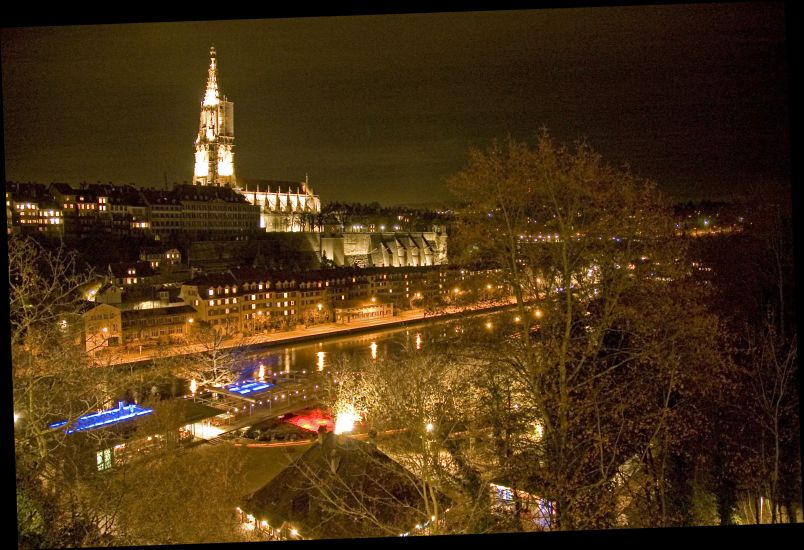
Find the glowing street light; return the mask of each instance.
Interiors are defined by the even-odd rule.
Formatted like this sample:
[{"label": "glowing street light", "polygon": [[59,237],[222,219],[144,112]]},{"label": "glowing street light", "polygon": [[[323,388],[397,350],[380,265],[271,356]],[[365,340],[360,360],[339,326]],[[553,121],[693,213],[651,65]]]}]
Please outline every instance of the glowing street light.
[{"label": "glowing street light", "polygon": [[334,433],[337,435],[353,431],[355,423],[361,418],[352,404],[348,404],[341,407],[341,410],[336,415]]},{"label": "glowing street light", "polygon": [[370,346],[372,359],[376,359],[377,357],[377,346],[376,342],[371,342],[371,344]]},{"label": "glowing street light", "polygon": [[195,395],[195,394],[197,390],[197,383],[195,379],[192,379],[190,384],[190,388],[191,394]]},{"label": "glowing street light", "polygon": [[535,316],[540,319],[543,317],[543,314],[542,310],[538,309],[535,312]]},{"label": "glowing street light", "polygon": [[425,426],[425,430],[429,433],[431,433],[434,429],[434,425],[431,423],[427,423]]},{"label": "glowing street light", "polygon": [[417,350],[421,349],[422,340],[420,332],[416,334],[415,342],[416,348]]},{"label": "glowing street light", "polygon": [[485,323],[485,327],[488,329],[492,329],[493,326],[491,322],[490,321]]}]

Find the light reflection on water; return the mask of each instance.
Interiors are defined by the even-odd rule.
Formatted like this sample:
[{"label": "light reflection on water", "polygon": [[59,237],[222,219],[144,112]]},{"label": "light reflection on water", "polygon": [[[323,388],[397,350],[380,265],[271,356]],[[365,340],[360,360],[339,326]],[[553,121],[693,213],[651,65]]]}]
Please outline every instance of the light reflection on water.
[{"label": "light reflection on water", "polygon": [[506,315],[506,311],[487,315],[458,319],[411,327],[395,327],[383,330],[349,336],[329,338],[324,340],[270,348],[249,352],[245,359],[248,366],[242,373],[242,378],[255,377],[261,363],[264,367],[266,378],[278,373],[325,371],[339,357],[344,356],[365,359],[388,359],[407,350],[422,350],[468,332],[471,327],[483,327],[485,322],[490,318]]}]

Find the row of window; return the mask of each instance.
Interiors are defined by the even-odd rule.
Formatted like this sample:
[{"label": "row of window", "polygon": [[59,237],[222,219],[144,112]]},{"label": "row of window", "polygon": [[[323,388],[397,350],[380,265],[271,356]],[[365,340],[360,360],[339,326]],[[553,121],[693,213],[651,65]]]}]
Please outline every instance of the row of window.
[{"label": "row of window", "polygon": [[262,312],[247,314],[243,315],[245,320],[253,320],[263,318],[263,319],[275,316],[292,316],[296,315],[296,309],[287,310],[266,312],[263,316]]}]

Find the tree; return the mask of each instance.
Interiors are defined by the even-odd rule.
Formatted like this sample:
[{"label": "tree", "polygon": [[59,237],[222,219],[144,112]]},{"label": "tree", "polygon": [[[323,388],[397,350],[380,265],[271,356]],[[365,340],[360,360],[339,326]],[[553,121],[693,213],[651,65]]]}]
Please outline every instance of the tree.
[{"label": "tree", "polygon": [[[752,188],[742,203],[738,203],[746,222],[744,230],[725,237],[693,239],[695,259],[712,270],[713,303],[730,331],[733,367],[720,382],[721,392],[710,404],[708,415],[713,434],[704,444],[712,468],[709,474],[718,502],[721,524],[731,523],[737,515],[739,501],[742,521],[780,521],[780,506],[790,522],[795,519],[801,498],[798,398],[796,385],[791,383],[798,375],[795,311],[791,298],[794,294],[790,193],[789,185],[766,182]],[[764,519],[760,518],[760,509],[765,509]]]},{"label": "tree", "polygon": [[780,523],[784,508],[789,521],[794,521],[801,498],[800,457],[798,452],[800,428],[798,416],[798,397],[795,385],[797,374],[797,344],[795,338],[787,339],[780,334],[772,316],[768,316],[764,325],[758,329],[749,328],[745,347],[741,352],[738,361],[737,382],[743,398],[734,413],[747,427],[741,440],[742,448],[738,455],[744,459],[741,488],[749,504],[749,518],[759,523],[767,522],[761,509],[768,508],[771,523]]},{"label": "tree", "polygon": [[228,445],[210,447],[202,446],[180,453],[171,450],[121,467],[109,482],[109,487],[104,494],[109,513],[114,515],[114,525],[117,543],[137,545],[150,544],[172,544],[234,542],[247,540],[246,534],[239,530],[235,511],[244,492],[244,460],[243,451]]},{"label": "tree", "polygon": [[186,339],[185,353],[181,355],[162,358],[154,361],[163,366],[175,376],[190,381],[195,381],[198,388],[219,387],[236,381],[238,377],[238,359],[236,350],[226,346],[226,334],[222,331],[213,329],[207,326],[199,326],[191,330]]},{"label": "tree", "polygon": [[[461,361],[457,356],[445,360],[445,348],[437,351],[413,350],[397,355],[392,363],[381,360],[357,361],[342,357],[335,367],[334,383],[328,403],[336,415],[350,414],[361,417],[371,433],[388,436],[378,444],[382,450],[405,468],[410,485],[417,487],[416,503],[388,494],[401,516],[410,517],[411,509],[417,510],[419,524],[428,526],[417,534],[487,531],[492,524],[487,503],[488,487],[471,457],[470,436],[475,427],[473,411],[478,410],[472,380],[479,365]],[[302,472],[329,508],[337,508],[340,513],[373,522],[380,533],[385,528],[389,534],[398,534],[396,525],[383,525],[369,509],[370,501],[355,497],[346,483],[325,483],[321,476],[313,476],[311,472]],[[398,475],[397,465],[390,473]],[[449,501],[450,513],[446,510]]]},{"label": "tree", "polygon": [[[101,544],[103,537],[91,493],[87,493],[83,471],[84,463],[74,436],[60,426],[50,427],[55,422],[66,421],[68,426],[81,416],[108,407],[127,385],[126,376],[99,366],[89,358],[81,342],[82,322],[80,315],[83,298],[81,289],[91,278],[76,267],[76,255],[63,248],[47,249],[30,239],[12,237],[8,240],[12,375],[15,416],[15,448],[17,481],[18,529],[21,545],[27,547]],[[100,441],[107,437],[103,431],[86,434],[86,439]]]},{"label": "tree", "polygon": [[545,131],[540,134],[535,147],[509,139],[482,151],[471,151],[468,167],[450,179],[450,185],[468,204],[455,231],[463,262],[497,266],[514,295],[520,323],[515,339],[501,341],[499,367],[510,373],[510,385],[539,426],[541,436],[504,459],[521,458],[523,483],[554,503],[554,529],[604,528],[622,523],[629,486],[638,474],[651,476],[659,488],[652,498],[657,505],[649,515],[652,524],[676,524],[667,495],[673,478],[666,464],[676,455],[684,436],[673,422],[673,415],[684,409],[686,385],[706,382],[705,374],[717,360],[717,321],[701,306],[700,289],[689,280],[684,244],[673,237],[673,222],[667,203],[651,183],[640,181],[627,170],[614,170],[585,143],[572,148],[555,145]]}]

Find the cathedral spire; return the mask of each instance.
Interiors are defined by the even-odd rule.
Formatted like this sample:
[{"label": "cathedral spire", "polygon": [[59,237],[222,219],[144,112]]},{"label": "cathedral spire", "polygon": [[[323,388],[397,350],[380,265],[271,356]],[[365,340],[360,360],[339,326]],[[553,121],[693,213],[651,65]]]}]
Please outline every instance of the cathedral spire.
[{"label": "cathedral spire", "polygon": [[219,101],[219,95],[217,81],[217,67],[216,52],[214,46],[210,48],[210,64],[208,74],[208,78],[206,90],[203,103],[203,106],[207,107],[217,105]]},{"label": "cathedral spire", "polygon": [[201,107],[199,130],[195,143],[195,158],[193,183],[199,185],[211,185],[236,187],[234,164],[234,126],[233,103],[220,93],[218,84],[216,48],[210,47],[210,61],[207,83]]}]

